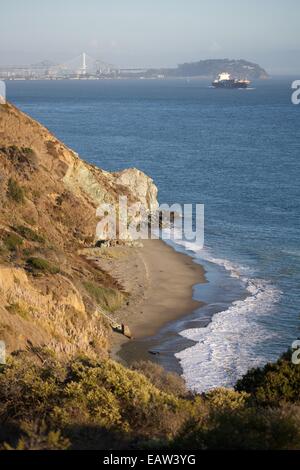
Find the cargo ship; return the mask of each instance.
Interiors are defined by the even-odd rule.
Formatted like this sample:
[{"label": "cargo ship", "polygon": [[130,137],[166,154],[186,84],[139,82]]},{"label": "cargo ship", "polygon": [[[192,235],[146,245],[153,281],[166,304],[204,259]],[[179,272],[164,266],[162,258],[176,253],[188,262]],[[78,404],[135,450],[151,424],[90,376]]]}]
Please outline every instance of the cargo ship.
[{"label": "cargo ship", "polygon": [[212,86],[215,88],[226,88],[233,89],[246,88],[250,85],[250,81],[248,80],[238,79],[232,78],[230,74],[225,72],[220,74],[219,74],[218,78],[212,82]]}]

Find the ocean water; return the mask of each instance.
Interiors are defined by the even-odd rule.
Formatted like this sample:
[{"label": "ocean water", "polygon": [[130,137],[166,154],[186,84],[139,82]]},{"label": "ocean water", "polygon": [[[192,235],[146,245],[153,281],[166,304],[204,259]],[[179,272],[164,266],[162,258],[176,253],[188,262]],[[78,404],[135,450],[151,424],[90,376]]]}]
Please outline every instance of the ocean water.
[{"label": "ocean water", "polygon": [[163,203],[205,203],[205,246],[201,250],[195,243],[180,242],[173,248],[185,252],[206,268],[208,284],[194,286],[194,297],[205,301],[206,305],[188,317],[166,326],[153,341],[157,340],[158,360],[171,370],[178,361],[189,386],[199,391],[218,386],[232,386],[238,378],[250,368],[275,359],[299,337],[300,289],[300,142],[300,106],[291,105],[291,78],[280,78],[256,83],[248,90],[213,90],[206,81],[123,81],[7,82],[7,98],[45,125],[86,160],[110,171],[136,166],[152,176],[159,189],[159,200]]}]

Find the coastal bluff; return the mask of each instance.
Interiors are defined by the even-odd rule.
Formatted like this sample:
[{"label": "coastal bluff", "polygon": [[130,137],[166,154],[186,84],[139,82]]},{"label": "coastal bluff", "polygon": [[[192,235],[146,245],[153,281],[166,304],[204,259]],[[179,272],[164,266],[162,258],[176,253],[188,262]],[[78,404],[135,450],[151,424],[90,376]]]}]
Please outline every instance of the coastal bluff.
[{"label": "coastal bluff", "polygon": [[46,346],[62,356],[70,356],[76,352],[97,356],[106,355],[108,346],[109,325],[97,310],[98,307],[113,314],[126,300],[129,295],[115,277],[98,266],[93,258],[84,255],[84,250],[92,250],[95,245],[95,232],[97,223],[96,210],[100,203],[118,204],[119,196],[127,196],[130,203],[144,204],[149,211],[157,209],[157,189],[151,178],[136,168],[110,173],[85,162],[44,127],[11,104],[0,105],[0,202],[1,206],[0,227],[0,339],[6,342],[7,352],[19,350],[33,350]]}]

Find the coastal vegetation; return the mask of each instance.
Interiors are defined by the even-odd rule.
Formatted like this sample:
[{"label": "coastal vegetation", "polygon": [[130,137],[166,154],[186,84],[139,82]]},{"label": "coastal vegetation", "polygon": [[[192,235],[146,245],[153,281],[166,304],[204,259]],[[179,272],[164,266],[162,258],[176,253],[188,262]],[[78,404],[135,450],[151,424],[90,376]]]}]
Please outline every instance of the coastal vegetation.
[{"label": "coastal vegetation", "polygon": [[[297,449],[300,445],[300,405],[299,401],[300,369],[291,362],[291,354],[287,353],[274,364],[250,371],[237,383],[235,389],[217,389],[201,395],[188,391],[182,378],[150,362],[135,362],[130,369],[109,359],[111,329],[99,311],[114,312],[120,321],[118,309],[132,301],[118,272],[104,268],[111,265],[113,259],[122,259],[122,251],[114,252],[95,247],[96,206],[104,201],[117,204],[119,194],[130,194],[131,201],[156,202],[157,190],[151,179],[136,169],[110,174],[89,165],[53,137],[47,130],[9,104],[0,109],[0,122],[6,130],[1,137],[0,158],[0,199],[2,208],[0,234],[0,338],[7,346],[7,363],[0,366],[0,446],[1,450],[20,449],[139,449],[144,448],[183,449]],[[106,262],[100,266],[101,255]]]},{"label": "coastal vegetation", "polygon": [[281,357],[276,363],[269,363],[264,368],[251,370],[241,379],[236,383],[236,391],[244,391],[250,394],[255,403],[261,406],[274,406],[283,401],[290,403],[295,403],[299,402],[300,396],[299,392],[300,376],[300,367],[292,363],[290,351]]},{"label": "coastal vegetation", "polygon": [[14,251],[21,247],[23,243],[23,239],[19,236],[17,234],[11,233],[7,233],[3,240],[3,241],[6,248],[11,251]]},{"label": "coastal vegetation", "polygon": [[30,241],[43,244],[45,241],[44,237],[36,232],[37,231],[32,230],[30,227],[22,225],[21,225],[14,227],[14,230],[21,236],[27,240]]},{"label": "coastal vegetation", "polygon": [[31,257],[27,259],[27,263],[28,269],[30,269],[32,273],[36,274],[40,273],[57,274],[60,272],[60,268],[57,266],[51,263],[45,259],[37,257]]},{"label": "coastal vegetation", "polygon": [[139,170],[133,169],[110,174],[83,161],[71,150],[53,136],[48,130],[13,106],[8,103],[0,108],[0,125],[2,129],[0,147],[0,199],[1,209],[0,232],[0,324],[1,340],[5,342],[8,354],[21,350],[26,350],[31,341],[36,348],[49,343],[59,359],[68,359],[74,355],[83,353],[95,357],[107,356],[111,330],[104,316],[99,314],[99,307],[104,314],[114,312],[126,303],[130,295],[115,274],[111,274],[107,268],[102,268],[96,259],[111,259],[114,253],[96,247],[95,233],[98,221],[95,209],[103,202],[117,205],[120,194],[124,194],[133,202],[149,203],[156,202],[157,189],[150,178]]},{"label": "coastal vegetation", "polygon": [[101,307],[110,312],[112,312],[119,308],[123,303],[125,299],[125,295],[118,290],[98,285],[92,282],[84,282],[83,284],[86,290],[97,303]]},{"label": "coastal vegetation", "polygon": [[23,188],[21,187],[15,179],[11,178],[8,180],[8,184],[7,193],[9,198],[18,203],[23,203],[25,197]]}]

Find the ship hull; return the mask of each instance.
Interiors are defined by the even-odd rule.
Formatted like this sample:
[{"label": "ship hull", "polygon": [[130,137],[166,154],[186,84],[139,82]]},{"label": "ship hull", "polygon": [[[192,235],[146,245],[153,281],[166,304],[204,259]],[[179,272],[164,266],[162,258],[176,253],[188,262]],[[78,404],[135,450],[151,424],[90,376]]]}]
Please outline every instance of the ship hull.
[{"label": "ship hull", "polygon": [[214,88],[231,89],[243,89],[248,88],[249,84],[247,82],[229,81],[228,82],[228,83],[224,81],[225,82],[213,82],[212,85]]}]

